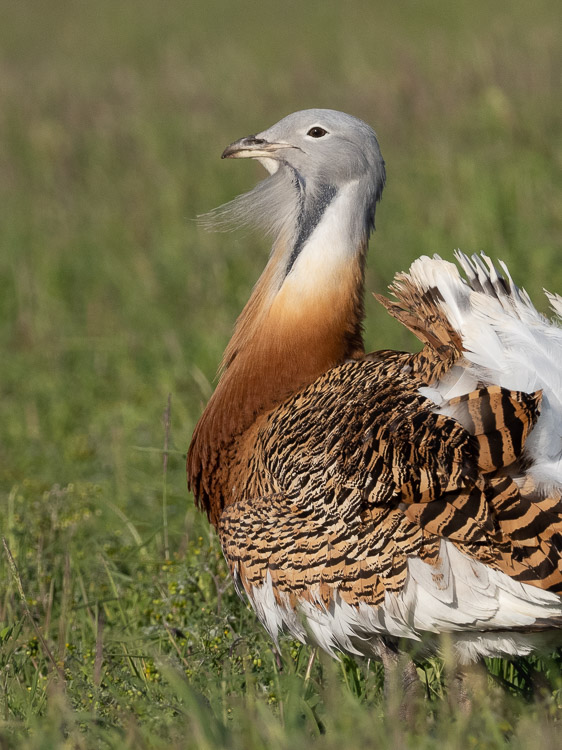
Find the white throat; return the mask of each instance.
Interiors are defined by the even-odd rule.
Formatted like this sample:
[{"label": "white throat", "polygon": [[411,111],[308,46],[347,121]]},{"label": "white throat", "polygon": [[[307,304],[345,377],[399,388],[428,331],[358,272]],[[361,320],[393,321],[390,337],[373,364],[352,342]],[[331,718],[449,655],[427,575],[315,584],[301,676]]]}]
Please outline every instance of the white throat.
[{"label": "white throat", "polygon": [[284,282],[294,293],[305,293],[313,289],[324,289],[339,284],[343,272],[360,251],[364,235],[357,223],[360,219],[357,214],[357,189],[359,184],[357,180],[342,188],[326,209],[321,219],[302,248]]}]

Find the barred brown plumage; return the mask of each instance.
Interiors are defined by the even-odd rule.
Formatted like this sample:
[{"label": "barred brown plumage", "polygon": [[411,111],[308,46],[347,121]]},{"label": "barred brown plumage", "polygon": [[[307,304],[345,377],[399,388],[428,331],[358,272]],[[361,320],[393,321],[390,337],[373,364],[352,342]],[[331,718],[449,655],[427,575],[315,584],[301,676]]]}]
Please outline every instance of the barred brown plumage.
[{"label": "barred brown plumage", "polygon": [[[265,132],[231,144],[223,156],[259,158],[271,174],[264,184],[220,214],[221,223],[233,212],[236,220],[251,218],[251,205],[265,213],[267,196],[273,216],[257,219],[275,229],[272,257],[238,323],[224,360],[221,380],[194,433],[188,456],[188,479],[196,499],[217,529],[226,559],[240,592],[244,592],[274,640],[282,629],[328,649],[385,657],[385,648],[400,638],[418,639],[444,632],[453,633],[459,659],[469,660],[482,655],[528,653],[543,630],[553,633],[562,626],[562,373],[562,328],[539,315],[506,272],[502,278],[488,261],[456,255],[469,280],[462,280],[456,267],[439,259],[422,258],[394,281],[395,301],[377,297],[387,309],[425,344],[418,354],[388,351],[365,354],[362,339],[364,256],[386,173],[375,135],[364,122],[330,110],[310,110],[289,116]],[[324,134],[312,140],[308,133],[317,127]],[[554,311],[561,309],[560,298],[552,297]]]},{"label": "barred brown plumage", "polygon": [[[523,497],[513,479],[496,475],[505,465],[503,451],[494,451],[496,461],[493,465],[489,434],[474,436],[453,419],[433,413],[431,403],[417,392],[421,382],[409,374],[414,355],[388,353],[383,363],[352,362],[336,367],[267,415],[247,451],[255,458],[249,471],[235,477],[237,496],[250,499],[233,503],[222,514],[218,528],[231,569],[236,569],[244,587],[258,585],[270,570],[275,592],[307,596],[307,589],[322,580],[322,601],[328,607],[336,589],[348,603],[380,604],[387,591],[399,591],[404,584],[408,555],[434,562],[440,538],[448,538],[471,556],[520,580],[562,592],[562,576],[556,577],[557,563],[546,555],[537,559],[536,548],[552,534],[553,521],[560,523],[562,504],[548,500],[546,508]],[[495,412],[492,428],[499,422],[521,435],[536,420],[538,398],[490,387],[469,394],[473,418]],[[521,514],[515,527],[508,524],[514,509]],[[521,415],[501,407],[521,403]],[[257,518],[255,499],[267,510]],[[473,404],[478,401],[484,405],[480,413]],[[498,398],[491,407],[490,390]],[[512,464],[521,457],[521,451],[513,457]],[[523,409],[529,401],[534,408]]]}]

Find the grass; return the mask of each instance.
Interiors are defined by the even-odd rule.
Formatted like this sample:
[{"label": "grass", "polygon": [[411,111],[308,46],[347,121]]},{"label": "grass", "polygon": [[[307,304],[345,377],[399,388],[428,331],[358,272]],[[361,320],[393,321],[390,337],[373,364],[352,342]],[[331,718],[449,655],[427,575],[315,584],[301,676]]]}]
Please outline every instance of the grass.
[{"label": "grass", "polygon": [[[379,292],[420,253],[484,250],[505,260],[543,310],[542,286],[561,292],[562,95],[559,7],[555,1],[446,3],[286,2],[282,10],[270,1],[165,3],[52,0],[48,5],[4,4],[0,38],[0,531],[5,540],[0,559],[0,748],[200,748],[403,747],[548,748],[560,745],[561,658],[489,662],[487,684],[469,717],[457,716],[440,697],[447,685],[438,659],[422,664],[429,697],[420,731],[409,734],[382,703],[380,667],[319,657],[307,679],[308,649],[284,641],[282,670],[255,618],[233,592],[218,545],[185,489],[184,457],[192,429],[213,387],[215,370],[236,317],[265,261],[268,246],[258,238],[204,234],[193,217],[250,187],[261,174],[258,167],[218,160],[224,145],[301,107],[326,106],[346,110],[371,122],[378,131],[390,174],[369,259],[367,287]],[[406,348],[415,342],[369,301],[366,339],[373,348]]]}]

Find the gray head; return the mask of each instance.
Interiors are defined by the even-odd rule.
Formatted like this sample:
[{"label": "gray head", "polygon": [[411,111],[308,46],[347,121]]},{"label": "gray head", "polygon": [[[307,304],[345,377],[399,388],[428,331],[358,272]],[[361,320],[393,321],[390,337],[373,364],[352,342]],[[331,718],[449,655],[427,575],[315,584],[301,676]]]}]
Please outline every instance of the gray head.
[{"label": "gray head", "polygon": [[345,113],[326,109],[311,109],[297,112],[286,117],[270,128],[260,133],[243,138],[228,146],[223,153],[222,158],[257,158],[272,175],[282,165],[296,170],[304,181],[329,183],[338,188],[351,181],[370,175],[378,183],[380,192],[384,184],[384,164],[375,132],[364,122]]},{"label": "gray head", "polygon": [[385,180],[385,167],[375,133],[367,123],[345,113],[327,109],[310,109],[293,113],[266,130],[240,139],[228,146],[222,154],[222,158],[255,158],[266,168],[271,175],[251,191],[206,216],[208,223],[221,226],[236,224],[257,224],[276,235],[289,229],[296,245],[303,244],[319,222],[325,210],[334,198],[343,191],[353,189],[355,193],[351,232],[357,241],[367,238],[374,225],[375,206],[381,196]]}]

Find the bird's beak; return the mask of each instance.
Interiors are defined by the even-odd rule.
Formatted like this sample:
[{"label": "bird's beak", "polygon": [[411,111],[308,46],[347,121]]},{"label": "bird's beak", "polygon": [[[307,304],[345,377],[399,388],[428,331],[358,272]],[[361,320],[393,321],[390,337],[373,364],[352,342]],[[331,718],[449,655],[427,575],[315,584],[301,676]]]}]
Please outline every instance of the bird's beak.
[{"label": "bird's beak", "polygon": [[268,159],[275,158],[277,152],[282,149],[291,148],[291,144],[284,142],[271,143],[264,139],[254,135],[250,135],[232,143],[223,152],[221,158],[245,158]]}]

